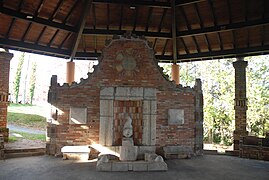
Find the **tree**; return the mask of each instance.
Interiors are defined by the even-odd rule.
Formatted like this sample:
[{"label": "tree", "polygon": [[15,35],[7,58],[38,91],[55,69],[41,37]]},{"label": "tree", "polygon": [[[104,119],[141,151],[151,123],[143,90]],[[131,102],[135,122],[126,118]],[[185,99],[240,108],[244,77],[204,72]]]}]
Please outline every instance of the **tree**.
[{"label": "tree", "polygon": [[269,67],[267,63],[269,59],[269,56],[257,56],[255,57],[251,57],[247,58],[248,62],[247,73],[247,85],[248,109],[247,113],[248,125],[248,130],[252,135],[259,136],[265,136],[265,132],[269,132]]},{"label": "tree", "polygon": [[30,90],[29,88],[30,94],[30,104],[32,104],[32,102],[34,95],[36,80],[36,70],[37,64],[35,63],[33,63],[31,72],[30,83]]},{"label": "tree", "polygon": [[15,102],[18,103],[19,92],[20,88],[20,84],[22,69],[24,61],[25,53],[22,53],[19,58],[19,62],[17,68],[14,82],[13,83],[14,92],[15,98]]}]

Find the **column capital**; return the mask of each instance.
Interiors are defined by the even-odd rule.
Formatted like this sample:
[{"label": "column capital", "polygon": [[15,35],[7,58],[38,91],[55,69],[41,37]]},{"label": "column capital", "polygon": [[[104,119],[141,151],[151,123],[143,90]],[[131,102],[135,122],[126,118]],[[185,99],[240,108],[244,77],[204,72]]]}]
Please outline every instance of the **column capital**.
[{"label": "column capital", "polygon": [[0,51],[0,60],[11,60],[13,58],[13,54],[8,52],[2,51]]},{"label": "column capital", "polygon": [[246,68],[248,64],[248,62],[246,61],[238,60],[234,62],[233,61],[233,66],[235,69],[242,68]]}]

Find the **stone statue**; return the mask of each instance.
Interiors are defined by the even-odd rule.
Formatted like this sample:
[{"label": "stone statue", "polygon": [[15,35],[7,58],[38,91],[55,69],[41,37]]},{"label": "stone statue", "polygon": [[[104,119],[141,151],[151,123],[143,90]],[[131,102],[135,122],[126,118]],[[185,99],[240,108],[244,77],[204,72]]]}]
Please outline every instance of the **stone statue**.
[{"label": "stone statue", "polygon": [[129,138],[133,135],[133,131],[132,120],[130,116],[128,115],[126,115],[126,121],[123,128],[123,136],[127,138]]}]

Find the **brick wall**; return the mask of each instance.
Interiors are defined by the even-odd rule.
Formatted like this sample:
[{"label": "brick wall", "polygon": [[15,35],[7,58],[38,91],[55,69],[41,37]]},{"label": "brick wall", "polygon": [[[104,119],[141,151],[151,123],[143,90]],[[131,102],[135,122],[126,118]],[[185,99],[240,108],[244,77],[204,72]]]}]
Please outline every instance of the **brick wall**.
[{"label": "brick wall", "polygon": [[[199,154],[196,147],[202,147],[201,142],[197,141],[196,136],[200,138],[201,134],[197,133],[197,127],[202,128],[202,123],[196,123],[202,121],[202,117],[201,110],[203,106],[201,100],[202,96],[201,91],[201,84],[198,83],[196,87],[192,88],[188,87],[183,87],[167,80],[164,76],[154,57],[153,49],[149,46],[146,40],[138,38],[120,36],[122,37],[114,37],[106,46],[99,61],[99,65],[94,68],[95,70],[87,79],[83,79],[78,83],[73,83],[70,87],[67,83],[62,86],[57,85],[57,77],[53,76],[49,93],[49,102],[53,105],[52,112],[52,117],[54,117],[48,127],[48,132],[54,128],[53,132],[48,134],[49,138],[47,145],[47,150],[49,154],[54,154],[59,153],[60,147],[67,145],[90,144],[99,143],[100,113],[100,90],[106,87],[130,87],[155,88],[157,101],[156,122],[156,146],[157,150],[169,145],[176,145],[189,147],[193,154]],[[83,107],[87,108],[87,124],[69,124],[70,106],[75,107]],[[184,125],[169,125],[168,120],[168,109],[184,109]],[[137,123],[140,124],[139,115],[139,111],[140,105],[130,105],[130,109],[126,110],[134,114],[138,113]],[[137,143],[140,143],[141,133],[141,129],[135,126],[136,131],[134,136],[137,136]],[[131,112],[134,107],[138,111]],[[123,103],[115,100],[114,103]],[[137,102],[142,101],[139,98]]]},{"label": "brick wall", "polygon": [[8,136],[9,132],[7,126],[7,109],[8,103],[9,85],[9,77],[10,65],[10,61],[13,56],[13,54],[5,52],[0,52],[0,71],[1,69],[0,78],[0,134],[3,134],[5,142],[6,141],[8,141]]}]

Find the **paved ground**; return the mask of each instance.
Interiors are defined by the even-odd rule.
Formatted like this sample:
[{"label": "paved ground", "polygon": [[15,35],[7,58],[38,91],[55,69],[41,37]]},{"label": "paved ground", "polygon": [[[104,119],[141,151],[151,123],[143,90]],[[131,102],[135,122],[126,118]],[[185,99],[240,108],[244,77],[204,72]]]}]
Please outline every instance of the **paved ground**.
[{"label": "paved ground", "polygon": [[28,128],[15,125],[8,124],[8,127],[10,131],[14,130],[12,131],[22,132],[34,134],[46,134],[46,131],[39,130]]},{"label": "paved ground", "polygon": [[236,157],[216,155],[204,155],[206,156],[180,160],[171,160],[167,161],[169,170],[166,172],[95,172],[95,166],[96,162],[80,162],[68,160],[64,160],[50,156],[45,156],[9,159],[4,161],[0,161],[0,180],[60,180],[64,179],[75,180],[85,179],[90,180],[122,180],[152,180],[204,180],[202,179],[211,180],[254,180],[269,180],[269,162],[245,159],[241,159]]}]

